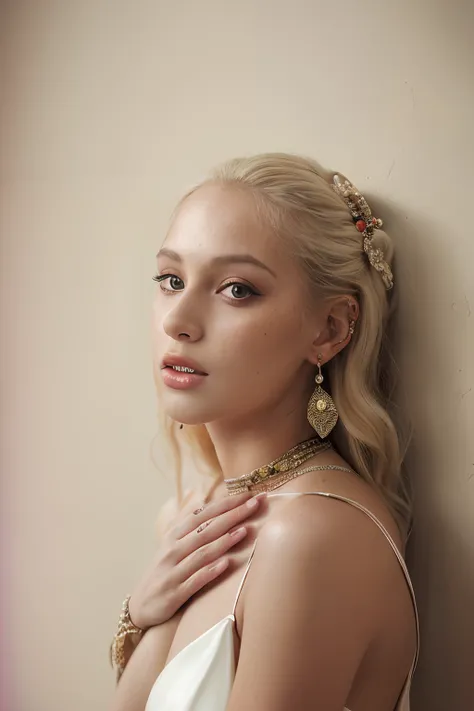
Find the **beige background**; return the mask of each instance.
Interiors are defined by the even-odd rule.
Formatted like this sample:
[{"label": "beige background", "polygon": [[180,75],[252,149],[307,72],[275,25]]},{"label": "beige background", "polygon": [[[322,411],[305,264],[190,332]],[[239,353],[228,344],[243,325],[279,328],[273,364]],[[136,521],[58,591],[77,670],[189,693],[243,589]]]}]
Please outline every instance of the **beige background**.
[{"label": "beige background", "polygon": [[171,487],[150,461],[149,446],[158,426],[150,360],[149,325],[154,257],[175,199],[213,163],[236,154],[276,149],[306,153],[347,174],[374,199],[399,246],[401,296],[400,345],[403,375],[417,430],[411,462],[417,493],[417,525],[410,556],[422,615],[423,648],[414,694],[414,711],[464,711],[474,699],[474,440],[473,235],[472,231],[474,90],[473,6],[470,0],[410,0],[266,1],[18,0],[2,4],[4,90],[2,105],[2,306],[3,524],[8,526],[7,575],[3,633],[12,711],[76,711],[105,709],[114,686],[106,655],[122,599],[153,554],[155,514]]}]

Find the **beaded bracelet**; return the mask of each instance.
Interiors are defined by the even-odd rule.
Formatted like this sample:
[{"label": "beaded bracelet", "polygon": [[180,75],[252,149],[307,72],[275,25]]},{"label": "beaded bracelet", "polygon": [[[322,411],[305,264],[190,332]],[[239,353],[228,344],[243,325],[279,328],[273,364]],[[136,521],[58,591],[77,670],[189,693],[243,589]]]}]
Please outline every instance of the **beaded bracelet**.
[{"label": "beaded bracelet", "polygon": [[118,630],[114,637],[110,647],[110,660],[111,666],[116,668],[117,678],[117,683],[120,678],[126,666],[125,651],[125,645],[127,638],[131,635],[137,635],[138,639],[134,640],[136,646],[142,637],[144,630],[134,625],[130,617],[129,608],[129,602],[132,595],[127,595],[123,602],[118,624]]}]

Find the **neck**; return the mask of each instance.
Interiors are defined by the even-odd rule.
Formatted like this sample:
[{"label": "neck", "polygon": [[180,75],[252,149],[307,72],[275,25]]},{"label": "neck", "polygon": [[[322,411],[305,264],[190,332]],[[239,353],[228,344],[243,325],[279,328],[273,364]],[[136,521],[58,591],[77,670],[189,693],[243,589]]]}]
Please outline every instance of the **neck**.
[{"label": "neck", "polygon": [[315,436],[315,432],[309,424],[306,418],[306,412],[299,413],[294,411],[285,415],[280,412],[265,413],[257,415],[253,418],[246,417],[244,422],[215,422],[206,426],[212,440],[225,478],[233,478],[249,473],[254,469],[269,463],[290,449],[299,442]]}]

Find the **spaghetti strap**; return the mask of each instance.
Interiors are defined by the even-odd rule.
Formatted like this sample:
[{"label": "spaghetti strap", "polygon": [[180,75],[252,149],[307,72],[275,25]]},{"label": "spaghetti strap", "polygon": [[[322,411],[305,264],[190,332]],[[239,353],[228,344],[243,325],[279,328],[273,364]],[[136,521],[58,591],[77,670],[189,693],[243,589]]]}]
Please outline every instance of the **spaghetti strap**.
[{"label": "spaghetti strap", "polygon": [[249,557],[242,577],[238,588],[233,607],[232,611],[232,615],[235,620],[235,612],[236,608],[240,595],[242,589],[246,578],[256,549],[257,538],[254,543]]},{"label": "spaghetti strap", "polygon": [[[399,700],[399,705],[400,711],[408,707],[405,700],[410,687],[412,678],[418,661],[420,644],[420,638],[419,619],[414,590],[404,559],[391,535],[385,527],[371,511],[357,502],[349,498],[331,493],[314,491],[316,492],[287,492],[269,493],[266,497],[283,496],[295,496],[314,495],[333,499],[341,501],[361,511],[374,522],[385,537],[395,554],[403,572],[411,597],[414,611],[416,628],[416,648],[414,658],[409,673]],[[232,612],[232,616],[235,618],[235,610],[256,549],[257,539],[252,549],[241,580],[238,588]]]}]

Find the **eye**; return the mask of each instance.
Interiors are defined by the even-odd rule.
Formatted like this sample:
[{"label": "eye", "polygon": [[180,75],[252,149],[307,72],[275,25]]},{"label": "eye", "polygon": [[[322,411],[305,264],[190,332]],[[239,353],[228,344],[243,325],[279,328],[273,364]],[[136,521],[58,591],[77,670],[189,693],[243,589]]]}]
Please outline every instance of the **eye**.
[{"label": "eye", "polygon": [[[174,292],[179,291],[184,289],[184,283],[182,279],[175,275],[171,274],[165,274],[161,275],[156,275],[151,278],[160,284],[160,288],[165,292]],[[171,288],[167,288],[164,284],[167,280]]]},{"label": "eye", "polygon": [[224,285],[219,293],[222,293],[228,298],[235,301],[238,300],[245,300],[252,296],[257,296],[258,294],[253,288],[248,285],[244,284],[240,282],[235,282]]}]

